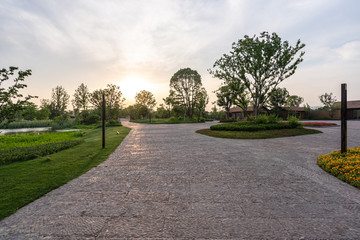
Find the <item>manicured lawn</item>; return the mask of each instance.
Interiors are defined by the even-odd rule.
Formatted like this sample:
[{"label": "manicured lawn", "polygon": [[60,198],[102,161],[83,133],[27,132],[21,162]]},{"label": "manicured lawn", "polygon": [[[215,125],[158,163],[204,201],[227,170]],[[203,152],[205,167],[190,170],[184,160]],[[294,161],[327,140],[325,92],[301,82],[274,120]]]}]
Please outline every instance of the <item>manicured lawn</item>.
[{"label": "manicured lawn", "polygon": [[340,150],[332,152],[327,155],[321,155],[318,159],[318,165],[325,171],[341,180],[346,182],[360,189],[360,147],[349,149],[346,153],[342,154]]},{"label": "manicured lawn", "polygon": [[[10,215],[23,206],[33,201],[54,189],[81,175],[102,162],[112,153],[121,142],[125,136],[129,133],[130,129],[125,127],[109,127],[106,131],[106,149],[101,149],[101,129],[89,130],[83,138],[84,142],[69,149],[53,154],[47,156],[50,160],[43,158],[37,158],[32,160],[21,162],[17,162],[6,165],[0,166],[0,219]],[[119,131],[119,136],[115,131]]]},{"label": "manicured lawn", "polygon": [[182,120],[168,118],[164,119],[151,119],[151,122],[150,119],[145,119],[131,120],[130,122],[140,123],[151,124],[173,124],[190,123],[197,123],[199,122],[195,119],[186,119],[185,122],[182,118]]},{"label": "manicured lawn", "polygon": [[209,136],[214,137],[222,138],[241,139],[263,139],[274,138],[294,136],[310,134],[322,133],[323,132],[313,129],[299,128],[296,128],[292,129],[281,129],[267,130],[251,132],[247,131],[221,131],[206,129],[204,129],[196,131],[198,133]]}]

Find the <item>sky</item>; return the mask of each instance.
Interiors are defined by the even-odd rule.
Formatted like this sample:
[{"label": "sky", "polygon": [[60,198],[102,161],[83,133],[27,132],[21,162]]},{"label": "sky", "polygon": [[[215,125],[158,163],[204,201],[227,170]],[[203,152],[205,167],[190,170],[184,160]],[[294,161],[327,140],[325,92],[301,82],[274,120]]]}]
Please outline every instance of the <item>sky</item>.
[{"label": "sky", "polygon": [[210,97],[209,110],[216,99],[213,91],[219,88],[221,81],[211,76],[208,71],[221,56],[230,52],[232,44],[247,35],[259,35],[262,31],[275,32],[293,46],[299,38],[306,46],[304,60],[299,66],[295,74],[281,83],[279,87],[286,87],[290,94],[300,96],[311,106],[320,106],[319,95],[332,92],[340,101],[341,83],[347,83],[348,93],[348,100],[360,100],[360,1],[356,0],[191,0],[47,0],[0,0],[0,68],[16,66],[23,70],[32,69],[32,76],[26,79],[28,87],[22,92],[40,97],[34,102],[39,104],[40,99],[50,99],[52,89],[61,84],[72,97],[78,86],[82,83],[86,84],[90,91],[106,87],[107,83],[119,85],[126,100],[127,106],[134,103],[135,94],[141,90],[153,92],[158,104],[163,103],[162,98],[168,96],[170,79],[174,73],[180,69],[189,67],[197,71],[202,77],[202,82]]}]

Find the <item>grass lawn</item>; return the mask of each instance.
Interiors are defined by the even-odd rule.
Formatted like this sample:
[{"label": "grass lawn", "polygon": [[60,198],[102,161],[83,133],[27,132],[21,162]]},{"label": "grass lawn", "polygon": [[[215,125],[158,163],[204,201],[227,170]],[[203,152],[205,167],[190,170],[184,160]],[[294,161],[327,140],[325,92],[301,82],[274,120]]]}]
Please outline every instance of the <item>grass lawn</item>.
[{"label": "grass lawn", "polygon": [[151,122],[150,119],[145,119],[131,120],[130,122],[138,123],[155,124],[173,124],[190,123],[197,123],[199,122],[195,119],[186,119],[185,122],[182,118],[182,120],[168,118],[164,119],[151,119]]},{"label": "grass lawn", "polygon": [[292,129],[281,129],[267,130],[250,132],[248,131],[219,131],[208,129],[204,129],[196,131],[198,133],[209,136],[214,137],[222,138],[241,139],[263,139],[274,138],[294,136],[310,134],[322,133],[323,132],[313,129],[299,128],[296,128]]},{"label": "grass lawn", "polygon": [[[130,129],[125,127],[110,127],[106,129],[106,149],[101,149],[101,128],[90,130],[85,134],[83,143],[66,150],[46,156],[50,158],[50,161],[43,158],[37,158],[32,160],[21,162],[17,162],[6,165],[0,166],[0,220],[12,214],[22,207],[42,196],[48,192],[56,188],[81,175],[102,162],[112,153],[130,131]],[[117,130],[121,133],[119,135],[115,134]]]},{"label": "grass lawn", "polygon": [[321,155],[318,159],[318,165],[325,171],[341,180],[346,182],[360,189],[360,147],[348,149],[346,153],[342,154],[340,150],[332,152],[327,155]]}]

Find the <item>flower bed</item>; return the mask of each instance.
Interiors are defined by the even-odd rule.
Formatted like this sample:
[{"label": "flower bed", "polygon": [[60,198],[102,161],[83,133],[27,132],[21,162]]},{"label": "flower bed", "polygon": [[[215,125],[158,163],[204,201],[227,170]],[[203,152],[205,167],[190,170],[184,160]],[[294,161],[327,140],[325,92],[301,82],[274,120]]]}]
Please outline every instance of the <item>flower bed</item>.
[{"label": "flower bed", "polygon": [[337,126],[337,124],[335,123],[317,122],[300,122],[304,125],[302,126]]},{"label": "flower bed", "polygon": [[346,182],[356,187],[360,188],[360,147],[348,149],[347,153],[341,154],[341,151],[335,151],[327,155],[321,155],[318,159],[318,165],[323,169],[332,175],[333,175],[341,180]]}]

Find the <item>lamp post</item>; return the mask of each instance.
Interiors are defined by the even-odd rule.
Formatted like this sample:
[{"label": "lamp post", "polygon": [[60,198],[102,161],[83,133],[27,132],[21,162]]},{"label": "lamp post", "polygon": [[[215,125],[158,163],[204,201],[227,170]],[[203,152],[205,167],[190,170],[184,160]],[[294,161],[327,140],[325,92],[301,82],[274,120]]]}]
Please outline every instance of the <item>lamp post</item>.
[{"label": "lamp post", "polygon": [[105,111],[106,113],[105,108],[105,96],[103,93],[102,98],[102,148],[105,148]]},{"label": "lamp post", "polygon": [[341,153],[346,153],[347,151],[347,84],[345,83],[343,84],[341,84]]}]

